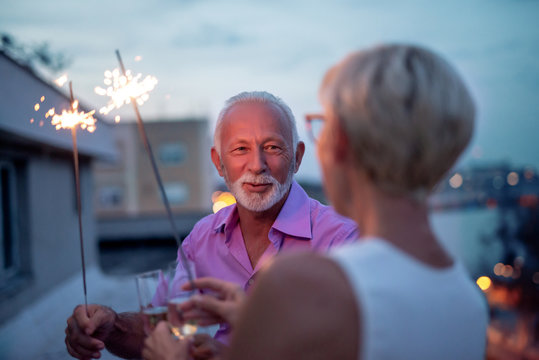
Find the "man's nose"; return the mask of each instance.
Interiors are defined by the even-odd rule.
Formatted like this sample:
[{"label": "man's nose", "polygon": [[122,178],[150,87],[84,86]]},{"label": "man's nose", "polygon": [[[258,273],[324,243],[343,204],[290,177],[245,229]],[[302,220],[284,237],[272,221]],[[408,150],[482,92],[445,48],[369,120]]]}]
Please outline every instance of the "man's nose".
[{"label": "man's nose", "polygon": [[249,170],[255,174],[259,174],[265,172],[268,168],[264,151],[261,149],[256,149],[256,150],[252,152],[252,155],[250,159],[249,166]]}]

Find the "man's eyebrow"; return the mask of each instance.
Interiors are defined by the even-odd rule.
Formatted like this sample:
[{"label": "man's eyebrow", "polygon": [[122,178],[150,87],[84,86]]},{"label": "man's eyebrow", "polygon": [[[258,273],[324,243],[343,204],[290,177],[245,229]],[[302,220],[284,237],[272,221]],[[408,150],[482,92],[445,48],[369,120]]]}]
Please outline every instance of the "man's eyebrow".
[{"label": "man's eyebrow", "polygon": [[[277,135],[271,135],[266,137],[262,139],[261,143],[265,143],[267,142],[274,141],[282,143],[286,143],[286,139],[281,135]],[[233,136],[229,144],[249,143],[252,142],[252,138],[242,137],[234,138]]]},{"label": "man's eyebrow", "polygon": [[270,142],[275,142],[284,144],[287,142],[283,139],[279,138],[267,138],[262,141],[263,144]]},{"label": "man's eyebrow", "polygon": [[286,142],[286,140],[284,136],[280,133],[276,133],[268,136],[263,139],[263,142],[271,141],[275,141]]},{"label": "man's eyebrow", "polygon": [[232,138],[232,141],[230,141],[230,144],[249,143],[249,141],[245,138]]}]

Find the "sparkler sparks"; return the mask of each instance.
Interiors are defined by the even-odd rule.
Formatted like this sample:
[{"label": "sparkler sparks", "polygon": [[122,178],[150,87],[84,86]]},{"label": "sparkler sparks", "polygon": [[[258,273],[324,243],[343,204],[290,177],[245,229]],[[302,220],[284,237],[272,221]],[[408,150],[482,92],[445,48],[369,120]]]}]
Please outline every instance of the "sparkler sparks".
[{"label": "sparkler sparks", "polygon": [[[95,109],[89,112],[79,111],[78,108],[79,103],[74,99],[69,110],[64,109],[60,114],[57,114],[54,107],[49,109],[45,114],[45,118],[51,118],[51,123],[57,130],[62,129],[73,129],[80,125],[81,130],[86,130],[92,133],[96,130],[96,120],[94,117]],[[36,103],[33,108],[37,112],[40,108],[40,104]],[[43,95],[39,101],[44,102],[45,98]],[[43,119],[38,123],[41,127],[43,124]],[[34,117],[29,121],[34,124]]]},{"label": "sparkler sparks", "polygon": [[139,106],[148,100],[149,96],[149,92],[153,90],[158,81],[154,76],[147,75],[142,81],[142,74],[138,74],[133,76],[130,70],[127,70],[124,76],[117,67],[112,71],[107,70],[105,73],[104,84],[107,85],[106,89],[98,86],[94,90],[96,94],[110,97],[110,99],[106,106],[103,107],[98,111],[103,114],[107,114],[114,109],[117,109],[126,104],[130,104],[133,98]]},{"label": "sparkler sparks", "polygon": [[67,74],[64,74],[58,78],[55,81],[54,79],[55,84],[59,87],[61,87],[68,81],[68,77]]},{"label": "sparkler sparks", "polygon": [[76,99],[72,104],[72,108],[69,110],[63,110],[61,114],[56,114],[54,108],[49,109],[45,117],[52,117],[51,124],[55,126],[56,130],[63,129],[72,129],[78,126],[82,129],[93,133],[96,128],[95,124],[96,120],[93,116],[95,109],[87,113],[83,111],[78,111],[78,102]]}]

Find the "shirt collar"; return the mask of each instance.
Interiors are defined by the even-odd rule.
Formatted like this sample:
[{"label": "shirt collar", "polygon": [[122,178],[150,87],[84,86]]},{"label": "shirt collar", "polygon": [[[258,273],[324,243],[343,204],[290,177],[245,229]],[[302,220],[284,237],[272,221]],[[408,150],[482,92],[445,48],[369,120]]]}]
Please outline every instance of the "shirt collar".
[{"label": "shirt collar", "polygon": [[217,225],[214,229],[215,233],[220,232],[229,233],[232,229],[237,223],[239,219],[236,203],[220,210],[216,215],[218,216]]},{"label": "shirt collar", "polygon": [[283,206],[272,227],[277,230],[288,235],[308,239],[312,239],[311,227],[310,204],[309,198],[305,191],[299,186],[295,180],[292,183],[291,189]]},{"label": "shirt collar", "polygon": [[[272,227],[277,230],[288,235],[308,239],[312,239],[311,227],[310,206],[309,196],[305,192],[294,179],[287,198],[283,206]],[[229,233],[239,220],[239,217],[236,203],[225,208],[218,212],[219,219],[215,228],[215,232],[222,232]]]}]

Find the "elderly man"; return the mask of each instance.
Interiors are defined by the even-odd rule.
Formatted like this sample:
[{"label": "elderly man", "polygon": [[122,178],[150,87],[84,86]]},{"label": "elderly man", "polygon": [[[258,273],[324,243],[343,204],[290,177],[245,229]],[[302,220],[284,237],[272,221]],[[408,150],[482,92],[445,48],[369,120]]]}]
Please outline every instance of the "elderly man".
[{"label": "elderly man", "polygon": [[[211,276],[239,284],[246,290],[251,286],[257,273],[265,261],[281,251],[299,251],[312,250],[324,252],[332,246],[352,241],[358,236],[356,227],[353,222],[336,214],[332,209],[310,198],[293,179],[293,175],[298,171],[305,149],[303,142],[299,141],[294,118],[290,109],[282,100],[266,92],[250,92],[237,95],[228,100],[217,121],[211,158],[218,171],[237,200],[237,204],[226,208],[199,221],[182,245],[187,257],[195,263],[197,276]],[[116,313],[110,308],[99,305],[88,305],[88,316],[82,306],[76,307],[66,329],[66,346],[71,355],[81,359],[98,357],[103,347],[122,357],[140,357],[144,336],[142,320],[137,313]],[[222,327],[215,337],[224,341],[226,337],[226,327]]]}]

